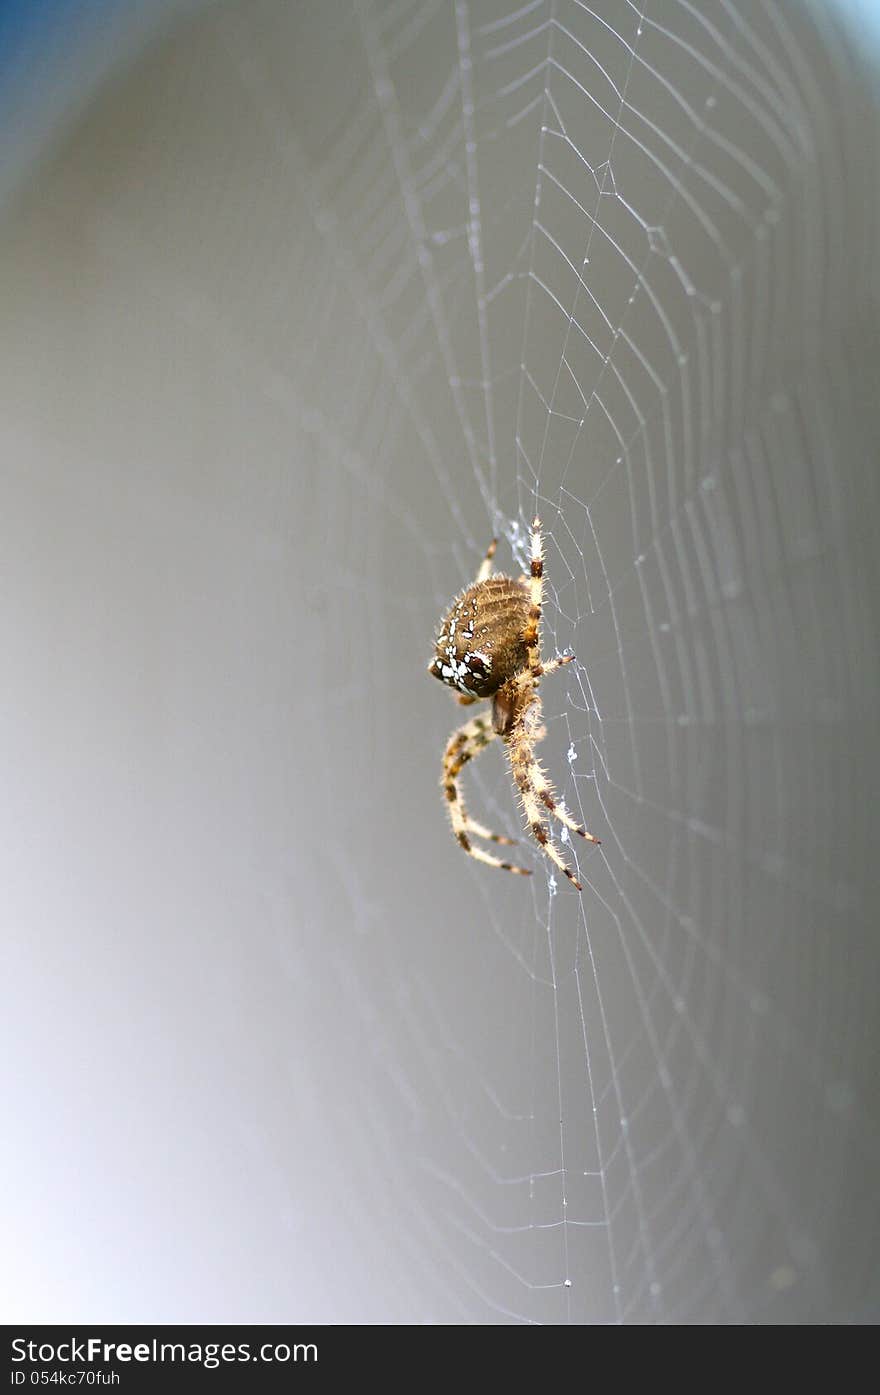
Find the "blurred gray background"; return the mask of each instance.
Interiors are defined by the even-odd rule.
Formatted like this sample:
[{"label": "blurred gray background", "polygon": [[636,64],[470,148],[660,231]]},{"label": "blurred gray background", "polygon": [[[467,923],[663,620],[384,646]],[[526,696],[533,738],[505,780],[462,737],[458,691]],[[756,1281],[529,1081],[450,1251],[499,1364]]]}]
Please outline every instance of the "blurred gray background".
[{"label": "blurred gray background", "polygon": [[[865,9],[779,0],[531,0],[234,0],[201,6],[66,7],[66,26],[19,47],[0,193],[0,641],[4,658],[2,846],[4,1185],[0,1307],[4,1321],[783,1322],[874,1320],[878,1307],[878,741],[878,53]],[[572,849],[585,890],[578,898],[526,843],[531,882],[481,868],[454,847],[437,784],[444,739],[464,714],[425,672],[437,620],[497,532],[501,567],[519,569],[536,507],[547,530],[546,652],[572,647],[579,661],[545,683],[546,764],[602,847]],[[499,748],[466,779],[476,816],[514,833],[520,819]]]}]

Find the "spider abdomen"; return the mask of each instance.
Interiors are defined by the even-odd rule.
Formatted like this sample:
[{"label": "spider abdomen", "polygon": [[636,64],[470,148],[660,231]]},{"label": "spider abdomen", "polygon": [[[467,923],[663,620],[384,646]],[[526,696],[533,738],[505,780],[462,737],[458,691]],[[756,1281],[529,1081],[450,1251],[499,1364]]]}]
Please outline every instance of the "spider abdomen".
[{"label": "spider abdomen", "polygon": [[526,637],[530,615],[530,594],[527,584],[502,575],[493,575],[468,587],[454,600],[442,624],[429,670],[437,678],[467,696],[480,699],[493,696],[507,680],[528,665]]}]

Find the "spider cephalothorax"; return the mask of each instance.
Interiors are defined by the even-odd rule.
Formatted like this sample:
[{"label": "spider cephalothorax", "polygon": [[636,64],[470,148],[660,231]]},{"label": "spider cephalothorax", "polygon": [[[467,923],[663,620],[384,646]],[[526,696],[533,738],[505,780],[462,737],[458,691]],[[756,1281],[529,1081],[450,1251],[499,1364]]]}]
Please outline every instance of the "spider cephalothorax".
[{"label": "spider cephalothorax", "polygon": [[462,848],[475,858],[508,871],[528,875],[528,870],[498,859],[470,841],[473,836],[508,845],[512,840],[490,832],[467,815],[457,779],[463,766],[498,735],[504,740],[529,827],[541,849],[580,891],[581,886],[550,839],[545,825],[546,811],[571,830],[593,843],[600,842],[576,823],[556,801],[550,783],[532,749],[544,736],[537,688],[541,677],[572,661],[572,654],[541,663],[539,633],[543,595],[543,551],[540,520],[534,519],[531,537],[531,575],[515,579],[490,573],[497,542],[492,541],[475,580],[453,602],[441,626],[428,672],[459,692],[459,701],[466,706],[481,699],[492,699],[491,717],[479,716],[455,731],[446,748],[442,781],[455,836]]}]

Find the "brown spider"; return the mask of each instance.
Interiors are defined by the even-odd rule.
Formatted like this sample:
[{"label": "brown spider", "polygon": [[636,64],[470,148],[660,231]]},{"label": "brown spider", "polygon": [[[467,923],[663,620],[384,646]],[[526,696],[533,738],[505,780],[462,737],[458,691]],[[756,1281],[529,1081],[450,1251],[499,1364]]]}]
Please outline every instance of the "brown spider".
[{"label": "brown spider", "polygon": [[565,863],[545,828],[545,809],[569,829],[594,844],[600,841],[580,826],[556,803],[551,785],[533,749],[547,732],[541,724],[541,700],[536,689],[541,678],[573,660],[573,654],[541,663],[539,634],[543,597],[543,547],[540,520],[535,517],[531,534],[531,576],[517,579],[490,573],[497,540],[491,542],[474,582],[454,600],[442,624],[428,672],[458,691],[461,705],[492,698],[491,714],[479,715],[454,732],[445,750],[442,781],[454,833],[463,850],[482,862],[520,875],[531,875],[528,869],[503,861],[471,842],[472,836],[507,845],[516,841],[493,833],[469,817],[459,789],[459,776],[463,767],[497,736],[503,738],[530,831],[546,856],[550,858],[580,892],[582,886]]}]

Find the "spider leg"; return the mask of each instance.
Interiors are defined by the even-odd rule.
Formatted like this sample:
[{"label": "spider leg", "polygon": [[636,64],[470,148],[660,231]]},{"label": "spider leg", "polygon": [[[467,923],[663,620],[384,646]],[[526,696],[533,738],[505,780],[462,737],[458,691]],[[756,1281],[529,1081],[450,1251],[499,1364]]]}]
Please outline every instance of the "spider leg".
[{"label": "spider leg", "polygon": [[523,637],[527,648],[528,674],[524,677],[536,680],[575,660],[574,654],[561,656],[542,664],[540,656],[539,629],[542,615],[544,562],[542,533],[540,519],[536,516],[532,524],[531,542],[531,575],[528,579],[531,603],[528,623]]},{"label": "spider leg", "polygon": [[485,748],[496,735],[488,715],[480,715],[457,730],[449,740],[444,756],[442,782],[448,806],[453,833],[461,847],[470,855],[480,861],[520,875],[530,875],[530,871],[502,860],[471,842],[471,836],[483,838],[502,844],[510,844],[516,841],[493,833],[468,815],[459,787],[459,778],[462,768]]},{"label": "spider leg", "polygon": [[531,574],[529,579],[530,601],[529,620],[524,634],[529,672],[535,681],[541,676],[542,670],[540,658],[539,631],[543,600],[543,545],[540,519],[536,516],[533,522],[531,536]]},{"label": "spider leg", "polygon": [[542,615],[544,562],[542,530],[540,519],[536,516],[533,522],[531,536],[531,576],[522,580],[528,581],[530,596],[530,607],[528,623],[524,633],[524,639],[527,649],[528,673],[523,676],[525,687],[530,679],[534,681],[573,661],[574,655],[564,655],[542,664],[540,654],[539,629]]},{"label": "spider leg", "polygon": [[484,558],[477,573],[475,584],[478,584],[484,581],[490,576],[492,567],[492,562],[497,546],[497,539],[493,539],[490,543]]},{"label": "spider leg", "polygon": [[570,829],[589,841],[599,843],[597,839],[574,821],[556,802],[552,785],[532,748],[544,733],[538,725],[540,718],[540,701],[536,698],[522,714],[505,739],[514,780],[519,791],[530,831],[546,856],[556,865],[578,890],[582,890],[581,884],[568,867],[549,835],[544,821],[549,813]]},{"label": "spider leg", "polygon": [[516,840],[494,833],[476,821],[467,813],[458,785],[458,777],[465,764],[476,757],[496,735],[487,716],[482,716],[475,719],[454,733],[448,744],[444,759],[444,791],[450,806],[457,805],[462,827],[467,833],[502,844],[513,845]]},{"label": "spider leg", "polygon": [[560,870],[579,892],[583,887],[565,862],[549,835],[543,821],[542,804],[534,786],[533,770],[538,764],[530,754],[522,749],[522,735],[506,738],[513,776],[518,788],[529,829],[541,850]]},{"label": "spider leg", "polygon": [[[568,828],[586,840],[600,846],[602,842],[570,816],[563,806],[557,803],[555,788],[534,753],[534,746],[546,736],[546,728],[539,725],[541,713],[541,698],[536,694],[521,716],[529,759],[529,774],[534,791],[543,806],[557,819]],[[571,661],[574,656],[567,656],[547,664],[543,670],[545,674]],[[525,674],[525,686],[529,676]]]},{"label": "spider leg", "polygon": [[530,700],[530,694],[534,694],[537,679],[542,678],[575,661],[575,655],[569,654],[549,660],[546,664],[537,663],[534,669],[526,669],[515,675],[508,683],[507,688],[513,690],[516,695],[515,701],[521,699],[523,703],[528,704]]},{"label": "spider leg", "polygon": [[538,665],[538,675],[543,677],[572,662],[576,659],[574,654],[569,654],[550,660],[543,664]]},{"label": "spider leg", "polygon": [[[568,814],[564,807],[556,803],[552,786],[539,765],[536,761],[536,791],[542,802],[551,814],[569,829],[588,841],[596,845],[601,845],[601,840],[581,826]],[[537,786],[537,775],[541,776],[544,782],[542,786]]]}]

